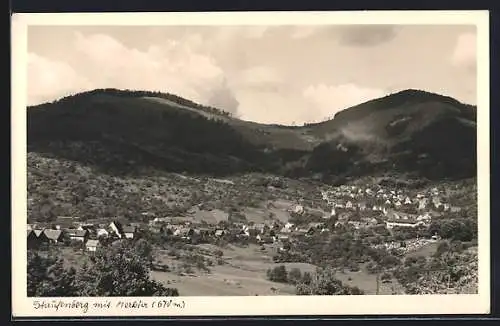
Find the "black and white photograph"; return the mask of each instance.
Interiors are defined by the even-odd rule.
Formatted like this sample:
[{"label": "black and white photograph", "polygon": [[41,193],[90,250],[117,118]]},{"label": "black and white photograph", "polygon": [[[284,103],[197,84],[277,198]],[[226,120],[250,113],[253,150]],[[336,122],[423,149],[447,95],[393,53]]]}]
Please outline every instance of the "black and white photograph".
[{"label": "black and white photograph", "polygon": [[21,131],[12,155],[21,159],[13,178],[14,210],[13,238],[24,243],[17,246],[18,271],[19,295],[50,307],[50,298],[179,297],[187,307],[196,297],[235,298],[272,305],[291,296],[304,301],[317,296],[366,300],[380,294],[397,300],[433,296],[438,303],[441,298],[466,296],[483,311],[489,309],[489,278],[488,245],[489,202],[488,39],[488,15],[479,11],[439,17],[415,12],[413,17],[405,14],[342,16],[306,15],[308,23],[279,15],[250,13],[240,18],[234,12],[204,20],[174,18],[142,15],[142,23],[134,23],[133,15],[113,24],[113,19],[58,15],[24,24],[23,67],[18,69],[18,106],[13,108],[13,127]]}]

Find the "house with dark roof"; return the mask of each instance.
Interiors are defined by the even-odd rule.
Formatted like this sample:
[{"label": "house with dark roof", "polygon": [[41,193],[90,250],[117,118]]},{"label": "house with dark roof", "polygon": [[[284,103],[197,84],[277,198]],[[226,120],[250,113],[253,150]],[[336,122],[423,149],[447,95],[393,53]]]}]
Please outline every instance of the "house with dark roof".
[{"label": "house with dark roof", "polygon": [[38,248],[41,242],[39,238],[34,231],[35,230],[27,230],[27,243],[28,249],[34,249]]},{"label": "house with dark roof", "polygon": [[33,231],[38,239],[39,243],[49,243],[49,240],[43,231],[46,229],[35,229],[37,230],[33,230]]},{"label": "house with dark roof", "polygon": [[120,238],[122,238],[123,232],[123,228],[122,224],[118,221],[114,221],[109,224],[110,231]]}]

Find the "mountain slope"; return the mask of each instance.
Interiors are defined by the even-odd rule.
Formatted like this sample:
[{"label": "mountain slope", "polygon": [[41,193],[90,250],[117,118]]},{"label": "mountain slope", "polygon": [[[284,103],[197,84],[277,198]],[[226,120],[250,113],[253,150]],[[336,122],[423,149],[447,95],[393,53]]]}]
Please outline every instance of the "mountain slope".
[{"label": "mountain slope", "polygon": [[448,97],[416,90],[405,91],[367,102],[340,112],[330,121],[298,127],[259,124],[237,119],[215,108],[205,107],[170,94],[104,89],[79,94],[50,103],[28,108],[28,150],[82,162],[117,173],[132,173],[145,167],[178,172],[221,174],[256,171],[308,176],[316,174],[339,176],[359,176],[375,173],[408,173],[431,178],[461,178],[475,175],[476,157],[476,133],[475,108]]}]

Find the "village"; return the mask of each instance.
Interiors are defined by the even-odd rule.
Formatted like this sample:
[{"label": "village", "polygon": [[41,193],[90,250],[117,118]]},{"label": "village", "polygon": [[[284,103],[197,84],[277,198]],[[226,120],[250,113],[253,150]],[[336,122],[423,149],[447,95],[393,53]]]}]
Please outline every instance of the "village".
[{"label": "village", "polygon": [[[271,245],[278,251],[285,251],[293,241],[299,237],[306,237],[329,232],[333,229],[347,226],[355,230],[362,230],[382,226],[389,231],[403,228],[427,228],[434,219],[442,218],[443,213],[459,213],[461,208],[445,200],[444,191],[434,187],[424,191],[408,191],[379,186],[357,186],[343,185],[318,191],[309,205],[307,200],[300,198],[283,210],[288,220],[268,218],[261,223],[250,221],[220,221],[216,224],[203,221],[193,221],[179,217],[159,217],[144,211],[134,223],[121,218],[106,218],[81,220],[77,217],[67,217],[61,216],[51,223],[40,223],[28,224],[27,239],[29,248],[37,248],[43,244],[71,244],[89,252],[94,252],[103,244],[115,239],[134,239],[147,234],[165,236],[172,240],[190,243],[216,243],[220,241],[253,243],[259,245]],[[403,247],[400,242],[381,243],[372,246],[378,248],[408,250],[416,249],[438,239],[434,235],[427,239],[408,239]],[[273,203],[266,203],[266,207],[274,206]]]}]

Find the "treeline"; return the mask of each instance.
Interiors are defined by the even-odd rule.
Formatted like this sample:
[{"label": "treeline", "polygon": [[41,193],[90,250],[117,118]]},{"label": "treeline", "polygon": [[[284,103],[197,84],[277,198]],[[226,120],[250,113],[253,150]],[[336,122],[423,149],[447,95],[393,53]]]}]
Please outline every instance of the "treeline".
[{"label": "treeline", "polygon": [[307,272],[302,273],[299,268],[292,268],[289,272],[283,264],[272,269],[267,269],[267,278],[271,281],[275,282],[291,284],[295,286],[297,295],[361,295],[365,292],[357,287],[352,287],[344,284],[336,278],[334,269],[328,268],[318,268],[314,274]]},{"label": "treeline", "polygon": [[177,110],[158,103],[132,98],[115,97],[111,99],[95,97],[86,98],[77,96],[69,102],[62,101],[28,110],[28,151],[49,152],[61,157],[86,163],[112,170],[121,170],[148,166],[168,171],[215,174],[223,175],[241,171],[264,171],[273,161],[258,147],[248,141],[230,125],[220,119],[211,119],[187,110]]},{"label": "treeline", "polygon": [[332,227],[330,232],[317,232],[307,237],[299,237],[292,243],[288,244],[287,250],[280,252],[273,257],[274,262],[280,263],[293,262],[309,263],[317,266],[324,267],[332,266],[353,271],[359,271],[361,264],[367,264],[374,270],[378,268],[389,269],[399,266],[402,262],[402,253],[396,249],[387,250],[376,246],[385,243],[398,244],[402,249],[408,245],[406,241],[425,238],[429,239],[431,236],[438,235],[444,240],[464,245],[464,246],[477,244],[477,220],[465,219],[445,219],[434,221],[427,227],[406,228],[402,227],[394,227],[390,232],[382,225],[366,229],[357,230],[349,227]]},{"label": "treeline", "polygon": [[210,113],[228,117],[231,116],[231,113],[211,106],[203,105],[170,93],[157,91],[143,91],[123,89],[125,90],[110,88],[106,88],[104,89],[96,89],[67,96],[53,102],[51,104],[63,102],[72,102],[76,99],[90,97],[97,95],[109,95],[113,96],[138,98],[143,97],[155,97],[165,99],[173,102],[177,104],[201,110]]},{"label": "treeline", "polygon": [[478,260],[477,251],[471,250],[469,244],[462,243],[459,241],[444,241],[439,246],[433,256],[429,257],[420,256],[407,258],[393,271],[393,275],[404,288],[406,293],[411,294],[442,294],[449,293],[468,294],[477,293],[478,289]]},{"label": "treeline", "polygon": [[78,271],[74,267],[64,268],[64,258],[55,256],[49,252],[28,251],[27,270],[27,297],[59,297],[82,296],[179,296],[179,291],[174,288],[167,288],[162,284],[151,279],[149,275],[151,264],[151,248],[147,242],[143,241],[132,242],[124,240],[114,242],[114,243],[102,250],[98,249],[95,254],[90,256],[90,264],[85,263]]}]

